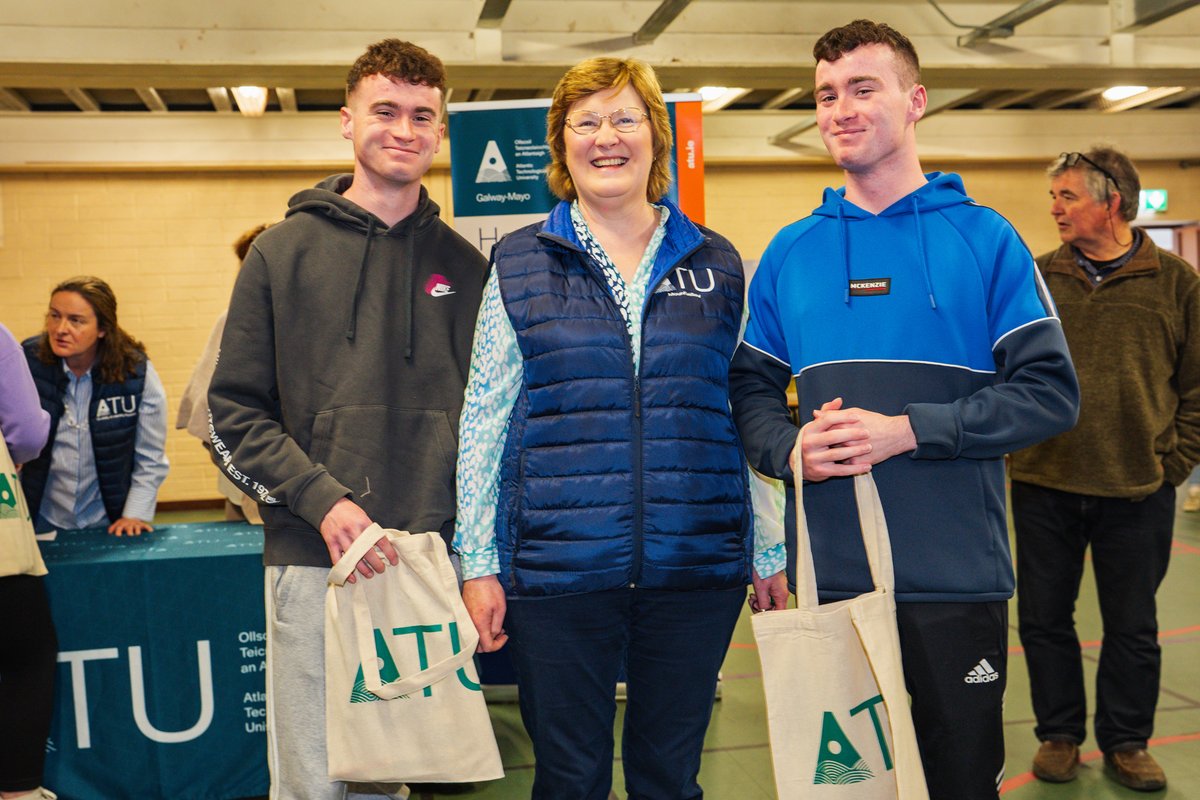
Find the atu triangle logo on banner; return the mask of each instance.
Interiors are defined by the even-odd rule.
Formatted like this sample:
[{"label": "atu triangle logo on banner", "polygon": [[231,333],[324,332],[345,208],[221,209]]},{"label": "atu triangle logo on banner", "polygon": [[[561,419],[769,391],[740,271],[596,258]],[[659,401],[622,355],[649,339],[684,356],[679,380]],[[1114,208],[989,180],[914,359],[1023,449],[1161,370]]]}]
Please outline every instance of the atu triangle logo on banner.
[{"label": "atu triangle logo on banner", "polygon": [[512,178],[509,172],[505,161],[495,140],[489,140],[486,146],[476,178],[476,183],[488,183],[511,182]]}]

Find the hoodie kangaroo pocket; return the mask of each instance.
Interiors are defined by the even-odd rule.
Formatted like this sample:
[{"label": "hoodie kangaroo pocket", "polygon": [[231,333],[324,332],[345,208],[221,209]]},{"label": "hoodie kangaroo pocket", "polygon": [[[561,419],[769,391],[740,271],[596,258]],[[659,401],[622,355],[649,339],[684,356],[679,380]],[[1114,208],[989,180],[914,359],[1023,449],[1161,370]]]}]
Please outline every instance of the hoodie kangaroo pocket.
[{"label": "hoodie kangaroo pocket", "polygon": [[417,532],[440,531],[455,514],[454,472],[456,453],[456,442],[447,413],[440,410],[398,408],[379,405],[355,405],[322,411],[315,416],[312,433],[312,459],[324,465],[332,477],[353,491],[353,499],[372,519],[384,526]]}]

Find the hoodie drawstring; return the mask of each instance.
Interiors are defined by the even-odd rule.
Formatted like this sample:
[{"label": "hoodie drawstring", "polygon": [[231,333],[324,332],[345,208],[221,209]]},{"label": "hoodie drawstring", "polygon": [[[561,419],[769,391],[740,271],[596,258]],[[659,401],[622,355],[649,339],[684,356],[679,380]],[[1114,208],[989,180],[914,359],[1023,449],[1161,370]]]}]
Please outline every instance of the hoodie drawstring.
[{"label": "hoodie drawstring", "polygon": [[364,281],[375,228],[375,223],[372,217],[368,222],[367,236],[359,268],[355,290],[352,296],[347,327],[345,335],[347,339],[353,341],[356,334],[358,304]]},{"label": "hoodie drawstring", "polygon": [[845,281],[845,286],[844,303],[849,306],[850,300],[850,282],[849,249],[849,238],[846,226],[842,204],[837,205],[837,216],[839,224],[839,232],[842,248],[841,246],[842,263]]},{"label": "hoodie drawstring", "polygon": [[414,236],[411,230],[404,236],[405,248],[405,262],[402,268],[402,289],[406,304],[405,313],[406,317],[402,344],[405,360],[411,361],[413,350],[413,319],[415,310],[413,273],[415,268],[414,255]]},{"label": "hoodie drawstring", "polygon": [[918,195],[914,193],[911,197],[911,201],[915,225],[918,250],[920,254],[926,288],[932,309],[937,309],[928,262],[928,258],[923,237],[923,229],[919,207]]}]

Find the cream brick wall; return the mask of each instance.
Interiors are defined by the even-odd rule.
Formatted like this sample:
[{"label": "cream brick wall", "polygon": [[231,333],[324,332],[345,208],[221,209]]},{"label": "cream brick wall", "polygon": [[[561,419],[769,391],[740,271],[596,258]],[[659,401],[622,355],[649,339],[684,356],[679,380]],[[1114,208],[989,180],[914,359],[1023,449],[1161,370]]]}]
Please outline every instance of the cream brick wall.
[{"label": "cream brick wall", "polygon": [[[804,216],[819,204],[824,187],[844,184],[841,172],[829,166],[770,166],[706,165],[706,205],[708,226],[729,237],[746,258],[759,258],[776,230]],[[1056,247],[1060,241],[1049,214],[1048,179],[1043,175],[1047,162],[1023,164],[967,163],[941,164],[924,162],[925,171],[953,171],[962,175],[968,194],[981,204],[995,208],[1011,222],[1036,255]],[[1200,220],[1200,169],[1181,167],[1177,162],[1149,162],[1138,165],[1143,187],[1169,190],[1170,210],[1164,217],[1173,220]]]},{"label": "cream brick wall", "polygon": [[[20,339],[39,331],[50,290],[60,280],[78,274],[95,274],[110,282],[118,296],[121,325],[144,342],[166,386],[173,423],[183,389],[216,319],[226,306],[237,268],[231,244],[246,228],[282,218],[288,197],[334,170],[288,172],[184,172],[0,173],[0,319]],[[746,258],[758,258],[774,232],[814,208],[825,185],[841,185],[841,173],[826,166],[707,166],[707,223],[732,240]],[[926,164],[927,169],[950,168],[963,174],[971,196],[997,209],[1014,223],[1036,254],[1058,243],[1049,216],[1044,165]],[[216,498],[215,473],[198,440],[172,428],[167,440],[171,471],[159,497],[162,502]],[[1144,185],[1170,190],[1172,219],[1200,219],[1200,171],[1159,162],[1141,165]],[[449,170],[438,168],[427,177],[430,194],[451,219]]]},{"label": "cream brick wall", "polygon": [[[66,277],[92,273],[110,282],[117,296],[120,325],[145,344],[168,393],[170,421],[174,423],[181,395],[216,319],[227,305],[238,265],[231,245],[242,232],[258,224],[281,219],[289,196],[323,178],[329,171],[282,172],[90,173],[79,174],[27,173],[0,175],[0,319],[20,340],[39,331],[51,288]],[[214,469],[198,440],[172,427],[166,448],[172,468],[159,496],[160,502],[217,498]],[[429,181],[431,195],[444,207],[449,177],[433,174]]]}]

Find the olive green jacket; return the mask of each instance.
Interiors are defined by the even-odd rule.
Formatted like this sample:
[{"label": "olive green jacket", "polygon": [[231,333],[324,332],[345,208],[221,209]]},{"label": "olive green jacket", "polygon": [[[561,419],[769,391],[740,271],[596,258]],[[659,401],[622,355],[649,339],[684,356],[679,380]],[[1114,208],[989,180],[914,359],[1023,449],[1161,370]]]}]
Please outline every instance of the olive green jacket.
[{"label": "olive green jacket", "polygon": [[1079,419],[1076,428],[1012,455],[1011,479],[1064,491],[1095,496],[1137,498],[1151,494],[1166,480],[1175,486],[1184,482],[1200,459],[1200,278],[1185,260],[1158,248],[1147,235],[1132,259],[1096,286],[1075,260],[1071,247],[1064,245],[1036,260],[1058,309],[1080,383],[1081,399]]}]

